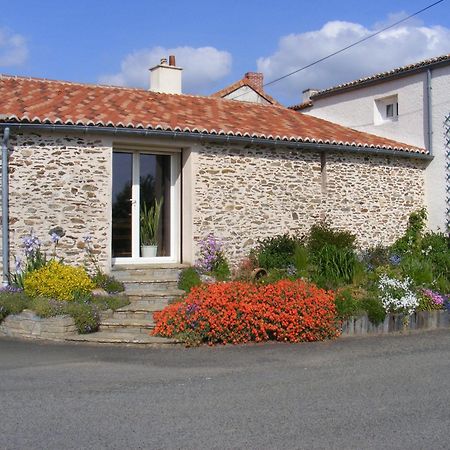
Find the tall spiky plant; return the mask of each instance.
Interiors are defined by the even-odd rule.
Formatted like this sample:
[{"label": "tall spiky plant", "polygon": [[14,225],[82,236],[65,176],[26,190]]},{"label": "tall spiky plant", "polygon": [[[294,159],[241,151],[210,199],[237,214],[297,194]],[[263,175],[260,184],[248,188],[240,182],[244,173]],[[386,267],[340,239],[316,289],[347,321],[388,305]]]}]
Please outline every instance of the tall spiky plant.
[{"label": "tall spiky plant", "polygon": [[160,221],[161,210],[163,202],[162,196],[159,201],[155,199],[154,204],[148,208],[145,202],[142,205],[140,215],[140,231],[141,245],[157,245],[158,233]]}]

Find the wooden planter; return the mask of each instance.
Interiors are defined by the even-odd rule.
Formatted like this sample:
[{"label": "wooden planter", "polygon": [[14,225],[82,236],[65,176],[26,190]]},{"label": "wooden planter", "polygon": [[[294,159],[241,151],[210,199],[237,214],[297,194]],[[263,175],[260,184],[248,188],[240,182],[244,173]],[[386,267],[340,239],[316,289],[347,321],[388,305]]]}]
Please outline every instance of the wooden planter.
[{"label": "wooden planter", "polygon": [[416,312],[409,316],[406,328],[403,323],[404,315],[400,314],[387,314],[383,323],[375,325],[370,322],[366,314],[358,317],[352,317],[344,321],[342,325],[342,336],[372,335],[373,334],[384,334],[406,330],[416,330],[427,329],[448,328],[450,325],[450,313],[445,310],[438,310],[434,311],[426,311]]}]

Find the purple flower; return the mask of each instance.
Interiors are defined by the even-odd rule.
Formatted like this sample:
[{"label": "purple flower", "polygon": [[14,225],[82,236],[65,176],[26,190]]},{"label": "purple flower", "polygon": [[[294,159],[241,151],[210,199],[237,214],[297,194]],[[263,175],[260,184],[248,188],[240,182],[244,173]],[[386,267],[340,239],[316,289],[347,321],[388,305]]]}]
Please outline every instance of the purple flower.
[{"label": "purple flower", "polygon": [[16,256],[15,259],[15,269],[16,273],[20,275],[23,271],[22,266],[22,261],[20,257]]},{"label": "purple flower", "polygon": [[439,305],[444,305],[445,297],[442,295],[429,289],[423,289],[423,291],[422,291],[427,297],[431,299],[434,304]]},{"label": "purple flower", "polygon": [[390,256],[389,261],[390,261],[392,265],[396,266],[400,264],[401,260],[401,257],[399,255],[395,254]]},{"label": "purple flower", "polygon": [[83,237],[83,241],[87,244],[93,243],[92,242],[92,237],[89,235],[87,235]]},{"label": "purple flower", "polygon": [[55,244],[59,243],[60,237],[57,233],[53,232],[50,236],[51,242]]}]

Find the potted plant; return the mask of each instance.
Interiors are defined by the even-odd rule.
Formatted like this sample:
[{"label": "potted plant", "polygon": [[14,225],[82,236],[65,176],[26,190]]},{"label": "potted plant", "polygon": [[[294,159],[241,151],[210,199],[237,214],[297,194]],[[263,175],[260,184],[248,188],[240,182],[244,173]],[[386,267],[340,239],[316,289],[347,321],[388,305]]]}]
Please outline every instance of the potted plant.
[{"label": "potted plant", "polygon": [[154,204],[148,208],[145,202],[142,205],[140,213],[140,228],[141,250],[141,257],[155,257],[157,253],[159,223],[160,221],[161,209],[163,202],[162,196],[159,201],[155,199]]}]

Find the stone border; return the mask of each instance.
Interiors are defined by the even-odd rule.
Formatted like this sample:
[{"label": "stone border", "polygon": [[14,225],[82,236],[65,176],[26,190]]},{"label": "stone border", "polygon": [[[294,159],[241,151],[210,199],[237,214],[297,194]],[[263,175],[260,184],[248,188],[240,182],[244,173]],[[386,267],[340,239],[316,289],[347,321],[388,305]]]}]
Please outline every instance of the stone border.
[{"label": "stone border", "polygon": [[342,325],[342,331],[341,336],[345,337],[348,336],[377,335],[408,330],[419,330],[445,328],[450,327],[450,312],[446,310],[437,310],[433,311],[422,311],[413,313],[409,318],[408,326],[404,328],[403,323],[403,314],[387,314],[384,322],[378,325],[372,324],[369,320],[367,314],[357,317],[352,317],[344,321]]},{"label": "stone border", "polygon": [[0,324],[0,335],[12,337],[28,338],[61,341],[78,334],[73,318],[67,315],[56,316],[47,318],[42,318],[38,316],[32,310],[23,310],[20,314],[7,316]]}]

